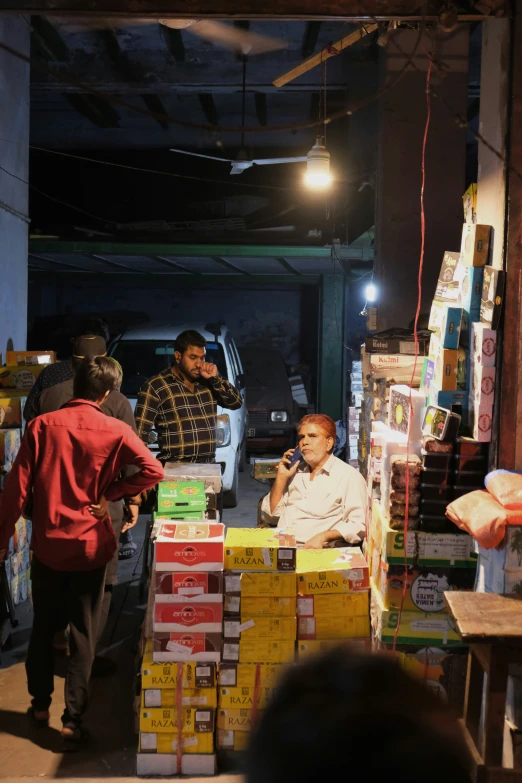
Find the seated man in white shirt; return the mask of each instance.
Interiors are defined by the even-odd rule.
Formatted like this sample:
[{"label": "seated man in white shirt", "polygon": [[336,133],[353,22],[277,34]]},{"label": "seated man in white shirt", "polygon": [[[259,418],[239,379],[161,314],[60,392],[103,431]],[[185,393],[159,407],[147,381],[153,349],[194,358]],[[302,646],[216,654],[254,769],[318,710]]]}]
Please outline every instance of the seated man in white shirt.
[{"label": "seated man in white shirt", "polygon": [[344,541],[347,545],[360,543],[365,535],[365,524],[367,505],[367,490],[365,481],[359,472],[333,455],[336,433],[335,422],[327,416],[318,414],[304,417],[298,425],[298,444],[303,459],[290,467],[290,459],[295,450],[287,451],[278,467],[278,473],[271,491],[262,501],[262,512],[273,523],[278,520],[277,527],[294,532],[298,544],[316,549],[337,544],[333,542]]}]

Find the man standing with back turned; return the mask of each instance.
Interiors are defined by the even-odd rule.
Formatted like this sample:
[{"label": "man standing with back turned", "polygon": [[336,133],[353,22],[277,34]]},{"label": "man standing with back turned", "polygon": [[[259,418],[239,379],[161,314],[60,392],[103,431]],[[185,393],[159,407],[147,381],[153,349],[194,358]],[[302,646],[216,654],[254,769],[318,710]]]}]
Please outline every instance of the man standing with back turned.
[{"label": "man standing with back turned", "polygon": [[[17,521],[32,490],[34,500],[32,550],[32,579],[34,618],[26,665],[29,692],[33,698],[30,716],[39,724],[47,724],[54,685],[53,636],[64,609],[70,629],[70,656],[65,684],[65,711],[62,717],[64,739],[78,742],[82,737],[82,718],[86,708],[89,683],[103,598],[106,566],[116,550],[116,540],[107,510],[109,502],[147,490],[163,479],[164,473],[159,463],[127,424],[104,414],[100,407],[111,391],[121,386],[121,372],[115,363],[106,357],[84,360],[74,377],[74,398],[57,411],[39,416],[28,425],[19,453],[7,478],[0,502],[0,558],[4,558]],[[135,474],[119,479],[123,466],[133,465],[140,469]]]},{"label": "man standing with back turned", "polygon": [[140,391],[135,412],[138,436],[147,442],[150,431],[155,426],[158,432],[161,462],[188,462],[215,463],[217,412],[217,406],[232,410],[238,410],[242,404],[241,395],[231,384],[221,378],[215,365],[205,361],[206,339],[196,331],[187,331],[180,334],[175,341],[175,364],[148,380]]}]

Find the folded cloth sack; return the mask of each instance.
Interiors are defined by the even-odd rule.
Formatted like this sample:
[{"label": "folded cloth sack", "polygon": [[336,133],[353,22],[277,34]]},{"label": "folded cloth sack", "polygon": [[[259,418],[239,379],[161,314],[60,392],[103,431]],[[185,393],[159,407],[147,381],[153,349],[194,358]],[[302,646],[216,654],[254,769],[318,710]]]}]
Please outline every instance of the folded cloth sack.
[{"label": "folded cloth sack", "polygon": [[481,490],[466,494],[451,503],[446,510],[447,517],[461,529],[468,533],[485,549],[491,549],[497,547],[504,538],[506,525],[522,525],[522,510],[511,511],[505,508],[487,491]]},{"label": "folded cloth sack", "polygon": [[522,473],[513,471],[503,470],[495,470],[487,475],[485,481],[485,485],[489,493],[505,508],[511,510],[522,510]]}]

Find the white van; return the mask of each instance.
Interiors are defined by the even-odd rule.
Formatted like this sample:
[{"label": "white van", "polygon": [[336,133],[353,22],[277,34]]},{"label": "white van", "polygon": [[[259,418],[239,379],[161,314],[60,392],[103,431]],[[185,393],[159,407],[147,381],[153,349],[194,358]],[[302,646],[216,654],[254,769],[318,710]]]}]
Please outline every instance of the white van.
[{"label": "white van", "polygon": [[[246,421],[245,382],[242,366],[236,346],[227,328],[223,325],[179,324],[163,324],[147,323],[131,329],[119,336],[111,345],[109,352],[123,367],[123,382],[121,390],[135,409],[139,391],[147,380],[172,364],[174,352],[174,341],[179,334],[187,330],[197,331],[207,340],[206,355],[207,361],[217,365],[220,375],[231,383],[240,391],[243,401],[241,408],[234,411],[218,408],[217,444],[216,461],[221,464],[223,477],[224,507],[236,507],[238,500],[238,472],[243,470],[246,453]],[[156,448],[152,442],[151,449]]]}]

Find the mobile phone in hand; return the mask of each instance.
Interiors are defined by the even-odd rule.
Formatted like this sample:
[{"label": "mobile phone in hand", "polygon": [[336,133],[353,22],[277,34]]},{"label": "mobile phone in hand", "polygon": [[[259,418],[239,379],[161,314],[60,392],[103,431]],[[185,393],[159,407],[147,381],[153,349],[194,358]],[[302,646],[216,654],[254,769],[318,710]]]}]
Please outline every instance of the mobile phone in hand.
[{"label": "mobile phone in hand", "polygon": [[294,466],[296,463],[301,461],[302,460],[302,456],[301,451],[297,448],[289,459],[289,463],[288,467],[290,468]]}]

